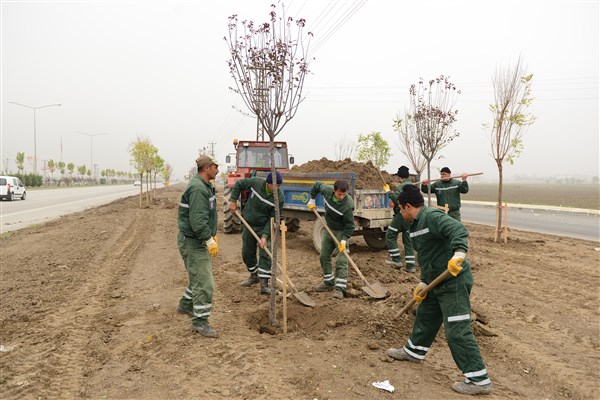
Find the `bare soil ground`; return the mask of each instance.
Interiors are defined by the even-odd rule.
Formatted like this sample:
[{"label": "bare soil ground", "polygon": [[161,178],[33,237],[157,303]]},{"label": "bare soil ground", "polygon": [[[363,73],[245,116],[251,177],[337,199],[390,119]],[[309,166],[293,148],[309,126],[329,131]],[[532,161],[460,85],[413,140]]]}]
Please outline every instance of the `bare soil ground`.
[{"label": "bare soil ground", "polygon": [[[0,324],[0,391],[2,399],[90,398],[129,399],[464,399],[451,390],[451,383],[462,378],[451,357],[442,331],[423,364],[389,362],[384,349],[405,344],[415,316],[409,312],[396,321],[393,317],[408,300],[419,277],[384,267],[387,251],[371,251],[360,237],[352,241],[352,256],[368,280],[381,282],[391,294],[386,300],[373,300],[360,290],[361,282],[352,269],[350,274],[355,296],[338,301],[328,293],[316,293],[311,290],[321,279],[318,257],[312,246],[311,223],[303,223],[299,232],[287,234],[287,267],[292,281],[316,301],[316,308],[305,307],[292,297],[287,300],[288,333],[283,335],[281,326],[270,327],[268,320],[268,297],[258,295],[258,287],[241,288],[238,283],[248,275],[241,261],[241,235],[219,234],[220,252],[213,265],[216,287],[211,324],[219,331],[218,339],[207,339],[192,333],[189,318],[174,312],[188,279],[176,247],[176,213],[182,186],[159,190],[151,205],[140,210],[137,197],[125,199],[39,227],[17,231],[1,239]],[[471,302],[477,315],[497,336],[477,335],[480,347],[496,389],[489,399],[600,399],[600,307],[599,294],[600,280],[598,243],[513,230],[508,245],[492,243],[492,228],[468,224],[471,235],[470,257],[476,279]],[[393,394],[374,388],[370,383],[387,379],[397,388]],[[277,298],[278,321],[282,322],[282,297]]]}]

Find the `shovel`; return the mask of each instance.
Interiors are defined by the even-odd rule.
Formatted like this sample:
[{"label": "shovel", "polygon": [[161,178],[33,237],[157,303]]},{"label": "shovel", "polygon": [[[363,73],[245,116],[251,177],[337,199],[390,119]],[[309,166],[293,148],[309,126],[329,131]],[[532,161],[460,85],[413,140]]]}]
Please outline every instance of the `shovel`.
[{"label": "shovel", "polygon": [[[344,254],[361,279],[361,280],[367,285],[361,288],[364,291],[370,296],[374,298],[381,299],[387,297],[387,289],[382,286],[379,282],[374,282],[370,284],[350,257],[346,250],[344,250]],[[339,242],[319,213],[313,208],[312,210],[316,216],[329,233],[334,242],[339,246]]]},{"label": "shovel", "polygon": [[[287,280],[287,281],[293,292],[294,297],[297,299],[303,304],[310,307],[315,307],[316,304],[314,300],[306,293],[298,290],[291,280],[287,274],[283,274]],[[260,239],[256,233],[238,211],[236,209],[235,214],[246,227],[250,233],[254,236],[256,240],[260,242]],[[272,254],[266,246],[263,250],[272,258]],[[278,262],[277,267],[279,272],[282,273],[282,269]],[[283,286],[283,282],[278,279],[278,280]]]},{"label": "shovel", "polygon": [[[423,296],[436,286],[450,275],[450,271],[446,270],[436,278],[429,284],[419,292],[419,296]],[[410,309],[415,302],[414,296],[394,317],[394,319],[398,319],[402,315],[409,309]]]}]

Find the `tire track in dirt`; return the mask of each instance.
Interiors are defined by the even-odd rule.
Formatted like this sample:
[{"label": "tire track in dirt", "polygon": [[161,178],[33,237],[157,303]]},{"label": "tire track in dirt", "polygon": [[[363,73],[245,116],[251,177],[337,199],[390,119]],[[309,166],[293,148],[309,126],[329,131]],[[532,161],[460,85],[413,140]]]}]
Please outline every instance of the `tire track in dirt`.
[{"label": "tire track in dirt", "polygon": [[[50,332],[58,332],[44,350],[22,361],[28,364],[29,371],[23,372],[37,381],[35,385],[25,385],[9,388],[3,395],[8,398],[15,397],[62,398],[81,397],[85,392],[85,374],[90,365],[103,361],[92,349],[97,347],[97,342],[107,342],[112,332],[102,323],[102,329],[98,329],[98,321],[106,320],[104,313],[106,305],[112,301],[123,275],[127,274],[130,262],[135,256],[144,242],[144,238],[154,229],[153,217],[145,215],[144,210],[139,210],[120,235],[116,235],[104,245],[94,258],[90,260],[87,266],[89,273],[87,280],[73,292],[67,304],[45,316],[43,329]],[[35,336],[36,332],[32,331],[24,341],[36,343]],[[41,368],[46,372],[39,374],[36,370]]]}]

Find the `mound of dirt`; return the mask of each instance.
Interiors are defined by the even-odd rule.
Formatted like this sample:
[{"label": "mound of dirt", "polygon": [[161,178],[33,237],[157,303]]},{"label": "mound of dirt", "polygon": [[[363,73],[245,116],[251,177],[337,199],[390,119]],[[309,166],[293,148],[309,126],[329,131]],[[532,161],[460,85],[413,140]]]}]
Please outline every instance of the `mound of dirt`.
[{"label": "mound of dirt", "polygon": [[[301,165],[298,165],[291,168],[291,171],[299,173],[323,173],[346,172],[352,172],[356,174],[356,189],[360,190],[367,189],[381,189],[383,183],[378,171],[377,167],[373,165],[370,160],[365,163],[353,161],[349,158],[339,161],[333,161],[324,157],[319,160],[313,160]],[[391,175],[385,171],[380,171],[383,178],[387,184],[395,185],[399,182],[395,175]]]}]

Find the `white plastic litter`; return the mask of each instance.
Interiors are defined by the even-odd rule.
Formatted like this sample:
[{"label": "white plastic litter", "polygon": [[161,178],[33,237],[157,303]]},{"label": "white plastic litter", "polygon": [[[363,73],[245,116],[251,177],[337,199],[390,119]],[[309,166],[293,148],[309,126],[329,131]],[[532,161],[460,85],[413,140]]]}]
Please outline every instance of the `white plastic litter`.
[{"label": "white plastic litter", "polygon": [[10,352],[14,350],[14,346],[8,346],[0,345],[0,352]]},{"label": "white plastic litter", "polygon": [[377,388],[385,390],[391,393],[393,393],[395,390],[394,386],[392,386],[389,382],[389,380],[384,380],[386,381],[378,382],[373,382],[372,385],[373,386]]}]

